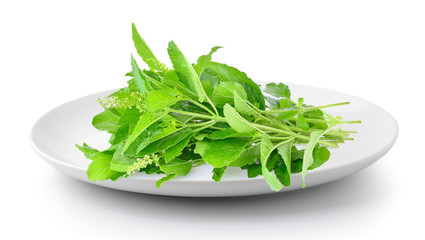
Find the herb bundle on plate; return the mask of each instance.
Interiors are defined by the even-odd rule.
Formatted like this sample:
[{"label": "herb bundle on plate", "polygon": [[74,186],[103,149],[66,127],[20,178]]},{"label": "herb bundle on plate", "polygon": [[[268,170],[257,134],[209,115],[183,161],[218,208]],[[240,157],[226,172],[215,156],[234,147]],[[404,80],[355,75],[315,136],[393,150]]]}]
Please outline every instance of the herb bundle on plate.
[{"label": "herb bundle on plate", "polygon": [[130,79],[127,86],[100,100],[105,110],[94,117],[92,123],[95,128],[112,134],[108,142],[112,145],[107,149],[100,151],[90,147],[86,143],[77,146],[91,162],[87,171],[88,178],[93,181],[110,179],[114,181],[121,177],[127,177],[138,172],[164,175],[155,185],[158,187],[177,176],[187,176],[192,168],[204,164],[213,165],[212,178],[218,183],[229,167],[238,167],[246,170],[248,179],[262,175],[272,190],[279,191],[283,186],[290,186],[290,174],[301,172],[304,181],[307,171],[319,167],[330,158],[329,147],[337,148],[339,144],[351,139],[348,134],[355,132],[340,130],[339,125],[349,123],[359,123],[359,121],[344,121],[339,117],[334,117],[323,111],[324,108],[348,104],[347,102],[320,106],[305,105],[302,98],[292,101],[289,87],[282,83],[268,83],[262,89],[242,72],[234,67],[212,61],[212,55],[221,47],[215,47],[206,55],[200,56],[195,64],[189,62],[174,42],[170,42],[167,49],[173,68],[169,68],[158,60],[132,24],[132,37],[137,51],[150,70],[141,70],[132,55],[131,60],[132,71],[126,74]]}]

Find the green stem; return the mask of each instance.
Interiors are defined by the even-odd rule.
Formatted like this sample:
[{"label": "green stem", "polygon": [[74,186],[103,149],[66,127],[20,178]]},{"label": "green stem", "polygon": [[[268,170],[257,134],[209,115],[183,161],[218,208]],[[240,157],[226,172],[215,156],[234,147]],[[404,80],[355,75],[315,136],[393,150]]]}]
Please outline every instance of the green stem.
[{"label": "green stem", "polygon": [[210,122],[214,122],[214,120],[210,120],[210,121],[198,123],[190,124],[185,124],[184,127],[199,127],[204,126],[210,124],[212,123]]},{"label": "green stem", "polygon": [[301,109],[291,109],[289,110],[259,110],[263,113],[281,113],[290,111],[297,110],[297,111]]},{"label": "green stem", "polygon": [[270,139],[283,140],[287,140],[288,139],[293,137],[275,137],[269,136]]},{"label": "green stem", "polygon": [[181,114],[189,116],[201,118],[208,119],[213,119],[215,120],[219,118],[218,116],[213,116],[202,114],[196,113],[185,111],[169,108],[169,111],[172,112]]},{"label": "green stem", "polygon": [[267,121],[271,122],[275,124],[279,127],[284,130],[291,131],[287,126],[283,124],[279,121],[273,118],[268,117],[267,115],[265,116],[262,115],[261,110],[256,107],[251,103],[249,101],[245,101],[245,103],[249,105],[257,114],[258,116]]},{"label": "green stem", "polygon": [[293,138],[295,137],[292,137],[287,140],[279,143],[274,146],[269,152],[267,156],[266,156],[264,161],[265,161],[264,165],[266,165],[268,159],[272,152],[280,146],[289,142],[295,139]]},{"label": "green stem", "polygon": [[208,96],[205,91],[202,84],[199,76],[197,76],[197,79],[200,86],[205,97],[205,98],[209,104],[210,104],[214,111],[217,116],[219,115],[218,111],[217,109]]},{"label": "green stem", "polygon": [[[327,124],[332,122],[330,121],[321,119],[317,119],[305,118],[307,122],[316,123],[325,123]],[[352,124],[357,123],[361,123],[361,121],[360,120],[356,120],[354,121],[340,121],[341,125],[343,123]],[[289,118],[291,119],[287,119],[293,121],[297,121],[297,118]]]},{"label": "green stem", "polygon": [[225,130],[225,128],[217,127],[213,126],[209,127],[212,129],[219,130]]},{"label": "green stem", "polygon": [[206,123],[210,123],[206,125],[201,127],[201,128],[196,129],[191,132],[193,132],[200,131],[204,129],[208,128],[215,124],[217,122],[214,120],[212,120]]},{"label": "green stem", "polygon": [[[325,134],[325,136],[334,136],[345,137],[349,136],[349,133],[353,133],[353,131],[337,131],[333,130],[335,131],[330,131]],[[309,132],[309,133],[320,129],[310,129],[306,131],[300,128],[293,126],[286,126],[290,129],[297,132]]]},{"label": "green stem", "polygon": [[345,105],[350,104],[350,102],[340,102],[342,103],[338,103],[326,105],[321,106],[311,107],[304,108],[305,111],[313,110],[318,109],[326,108],[331,107]]},{"label": "green stem", "polygon": [[[339,143],[344,143],[344,141],[342,140],[328,140],[324,141],[324,142],[337,145]],[[298,143],[308,143],[308,141],[304,140],[298,140],[297,144]]]},{"label": "green stem", "polygon": [[[279,129],[274,128],[262,125],[256,124],[252,124],[254,125],[258,128],[266,130],[270,130],[276,132],[288,135],[301,139],[308,140],[306,141],[310,140],[310,137],[298,134],[291,132],[286,131]],[[320,140],[318,142],[323,145],[331,147],[333,147],[337,148],[338,146],[338,145],[330,143]]]},{"label": "green stem", "polygon": [[[304,111],[307,111],[312,110],[325,108],[337,106],[346,105],[350,103],[351,102],[340,102],[342,103],[337,103],[333,104],[318,106],[314,107],[310,107],[304,108]],[[302,110],[300,109],[291,109],[287,110],[284,109],[280,110],[261,110],[261,112],[266,113],[280,113],[295,110]],[[293,106],[296,107],[298,106]]]},{"label": "green stem", "polygon": [[185,100],[190,102],[202,108],[207,111],[212,115],[217,115],[213,113],[215,112],[213,112],[208,108],[202,104],[196,101],[189,99],[185,99]]}]

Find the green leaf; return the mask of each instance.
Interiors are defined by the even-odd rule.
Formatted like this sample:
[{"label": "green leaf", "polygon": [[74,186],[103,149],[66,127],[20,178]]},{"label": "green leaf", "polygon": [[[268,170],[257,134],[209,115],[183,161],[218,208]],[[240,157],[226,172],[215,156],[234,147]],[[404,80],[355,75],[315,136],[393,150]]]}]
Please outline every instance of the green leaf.
[{"label": "green leaf", "polygon": [[[244,151],[240,156],[240,157],[228,165],[230,166],[237,167],[241,167],[252,164],[256,163],[260,158],[260,144],[255,144],[257,145],[248,145]],[[260,170],[261,172],[261,167]]]},{"label": "green leaf", "polygon": [[[288,110],[283,112],[282,112],[278,114],[277,119],[280,120],[286,120],[294,117],[298,112],[297,110]],[[308,124],[307,125],[308,127]]]},{"label": "green leaf", "polygon": [[117,131],[117,129],[121,126],[119,123],[120,116],[118,115],[110,109],[106,108],[103,112],[95,116],[92,121],[92,125],[97,129],[103,131],[107,131],[111,133]]},{"label": "green leaf", "polygon": [[111,135],[109,142],[111,145],[115,145],[118,144],[123,141],[127,139],[129,131],[129,125],[123,125],[117,129],[116,132]]},{"label": "green leaf", "polygon": [[[231,128],[228,128],[226,129],[212,132],[208,137],[209,139],[214,140],[229,138],[234,137],[248,137],[252,138],[252,137],[254,134],[254,132],[250,132],[246,133],[246,132],[243,133],[237,132]],[[203,139],[199,139],[197,140],[201,140]]]},{"label": "green leaf", "polygon": [[302,161],[304,154],[305,149],[304,151],[304,149],[298,150],[294,145],[291,150],[291,160],[293,161],[297,161],[295,160],[301,159]]},{"label": "green leaf", "polygon": [[298,159],[294,161],[292,161],[291,166],[291,173],[294,174],[292,173],[297,173],[302,172],[303,159],[301,158],[302,159]]},{"label": "green leaf", "polygon": [[205,92],[208,97],[211,97],[213,90],[212,86],[211,88],[211,83],[207,81],[201,81],[202,86]]},{"label": "green leaf", "polygon": [[[303,115],[307,118],[314,119],[318,119],[325,120],[324,114],[323,114],[322,110],[318,109],[314,110],[312,110],[306,111]],[[328,128],[328,124],[326,123],[310,123],[310,126],[313,128],[322,129],[326,129]]]},{"label": "green leaf", "polygon": [[276,176],[281,183],[285,186],[290,186],[290,173],[289,173],[287,168],[285,164],[281,164],[279,161],[277,168],[274,171]]},{"label": "green leaf", "polygon": [[158,61],[154,54],[153,53],[144,40],[140,35],[138,32],[134,23],[132,23],[132,38],[134,43],[135,49],[136,47],[137,52],[140,56],[147,64],[151,69],[156,69],[156,65],[152,64],[152,60],[157,61]]},{"label": "green leaf", "polygon": [[205,69],[200,76],[200,80],[203,82],[209,82],[212,88],[214,88],[217,83],[219,82],[219,78],[215,72],[209,69]]},{"label": "green leaf", "polygon": [[283,109],[291,107],[293,107],[295,104],[291,99],[283,98],[281,99],[280,100],[280,108]]},{"label": "green leaf", "polygon": [[[277,149],[274,149],[270,154],[269,158],[267,159],[266,166],[267,170],[271,172],[272,171],[277,167],[278,166],[276,166],[279,161],[282,161],[281,157],[276,150]],[[274,147],[276,148],[277,146]]]},{"label": "green leaf", "polygon": [[274,169],[276,176],[283,185],[288,186],[290,185],[291,163],[292,163],[291,158],[291,150],[293,146],[293,140],[289,141],[284,144],[277,147],[278,152],[281,157],[282,161],[281,159],[277,164],[275,169]]},{"label": "green leaf", "polygon": [[303,108],[304,98],[298,98],[298,106],[299,108]]},{"label": "green leaf", "polygon": [[307,174],[308,169],[313,163],[314,162],[313,153],[314,148],[318,141],[319,141],[320,137],[324,135],[326,131],[324,130],[317,130],[310,133],[310,139],[306,146],[303,158],[302,172],[302,176],[303,180],[302,186],[305,187],[305,178]]},{"label": "green leaf", "polygon": [[214,168],[212,172],[213,172],[213,174],[212,179],[216,181],[216,182],[220,182],[221,179],[225,172],[226,172],[227,166],[220,168]]},{"label": "green leaf", "polygon": [[222,82],[220,83],[215,85],[215,86],[212,93],[211,99],[215,106],[222,108],[226,103],[232,104],[233,106],[234,100],[234,96],[235,92],[244,99],[247,99],[247,94],[244,89],[242,85],[236,82]]},{"label": "green leaf", "polygon": [[142,78],[141,73],[137,64],[132,54],[131,56],[131,64],[134,77],[134,82],[139,92],[144,93],[146,93],[152,90],[152,89],[146,80],[147,79]]},{"label": "green leaf", "polygon": [[140,119],[141,113],[138,109],[133,107],[134,108],[129,108],[124,111],[120,118],[118,123],[120,124],[127,125],[133,124],[135,125],[138,121]]},{"label": "green leaf", "polygon": [[151,139],[151,142],[154,142],[167,136],[178,130],[175,123],[176,120],[169,115],[165,115],[160,121],[160,129],[156,135]]},{"label": "green leaf", "polygon": [[251,126],[251,123],[241,116],[231,105],[227,104],[225,104],[223,109],[224,111],[224,115],[227,122],[235,131],[242,133],[252,132],[255,131],[255,128]]},{"label": "green leaf", "polygon": [[103,153],[98,153],[93,157],[92,162],[89,166],[87,171],[87,175],[90,181],[96,181],[98,180],[103,181],[109,179],[113,181],[117,180],[117,179],[123,175],[124,175],[124,173],[118,172],[111,169],[110,166],[112,158],[112,155],[107,154]]},{"label": "green leaf", "polygon": [[141,116],[131,134],[129,135],[127,140],[123,149],[123,151],[126,151],[129,147],[145,129],[154,123],[154,117],[148,112],[144,112],[142,116]]},{"label": "green leaf", "polygon": [[194,138],[199,141],[201,141],[210,134],[206,133],[198,133]]},{"label": "green leaf", "polygon": [[313,150],[313,157],[314,161],[312,165],[307,169],[310,170],[311,170],[321,166],[323,164],[330,158],[330,154],[329,150],[325,147],[318,147]]},{"label": "green leaf", "polygon": [[209,54],[200,56],[197,61],[197,63],[194,67],[195,70],[199,77],[201,75],[204,70],[211,60],[212,58],[212,54],[216,52],[219,49],[223,47],[217,46],[216,46],[212,48]]},{"label": "green leaf", "polygon": [[257,84],[255,83],[244,73],[235,68],[228,66],[228,65],[215,62],[210,62],[207,67],[206,71],[208,69],[214,71],[217,75],[220,82],[236,82],[242,85],[247,93],[248,99],[252,104],[257,106],[261,109],[265,109],[265,103],[264,96],[261,91]]},{"label": "green leaf", "polygon": [[154,112],[158,111],[175,104],[179,99],[172,93],[168,91],[162,90],[156,90],[149,93],[146,99],[146,107],[149,111]]},{"label": "green leaf", "polygon": [[289,174],[291,174],[291,159],[292,161],[291,154],[291,150],[293,146],[293,140],[289,141],[284,144],[277,147],[278,152],[282,158]]},{"label": "green leaf", "polygon": [[246,98],[241,97],[235,90],[234,95],[234,102],[235,108],[239,113],[247,115],[256,116],[257,114],[257,112],[250,106],[245,102]]},{"label": "green leaf", "polygon": [[160,174],[164,173],[160,170],[159,166],[158,166],[154,163],[148,165],[144,168],[139,169],[139,172],[144,172],[148,175],[154,174],[155,173]]},{"label": "green leaf", "polygon": [[171,61],[176,72],[179,77],[180,81],[186,86],[193,92],[197,94],[200,102],[203,102],[206,98],[206,94],[204,91],[198,75],[190,63],[182,53],[175,43],[171,41],[168,46],[168,53]]},{"label": "green leaf", "polygon": [[120,172],[127,172],[128,168],[133,165],[134,161],[135,163],[137,159],[133,157],[131,157],[124,155],[123,154],[124,143],[122,143],[118,145],[118,147],[113,155],[110,165],[111,170],[117,171]]},{"label": "green leaf", "polygon": [[264,89],[265,92],[275,97],[279,97],[278,98],[282,97],[286,98],[290,98],[291,93],[287,85],[286,85],[282,83],[277,84],[275,83],[268,83]]},{"label": "green leaf", "polygon": [[181,82],[179,81],[179,77],[174,70],[170,70],[172,71],[167,72],[163,78],[161,79],[161,83],[168,87],[172,89],[176,89],[177,91],[190,98],[191,99],[196,99],[198,98],[195,92],[193,92],[185,85]]},{"label": "green leaf", "polygon": [[261,164],[253,164],[255,165],[251,165],[247,167],[247,172],[248,178],[253,178],[258,176],[262,174],[262,168]]},{"label": "green leaf", "polygon": [[307,121],[303,115],[303,114],[300,113],[297,118],[297,126],[303,130],[305,130],[305,131],[309,130],[309,125]]},{"label": "green leaf", "polygon": [[136,154],[141,156],[148,155],[162,151],[167,149],[172,146],[173,146],[178,143],[184,139],[190,134],[191,134],[192,130],[191,128],[181,128],[162,138],[158,140],[151,143],[145,147],[141,149],[139,147],[139,152]]},{"label": "green leaf", "polygon": [[80,146],[77,144],[75,145],[80,151],[84,153],[84,156],[88,159],[93,159],[93,158],[99,151],[89,146],[85,143],[84,142],[82,146]]},{"label": "green leaf", "polygon": [[161,187],[163,183],[167,182],[175,178],[176,176],[176,174],[169,174],[164,177],[160,179],[156,182],[156,187],[159,188]]},{"label": "green leaf", "polygon": [[173,173],[180,176],[184,176],[188,174],[190,171],[192,167],[192,162],[190,161],[179,159],[175,159],[167,163],[163,162],[162,164],[160,161],[160,169],[166,174],[173,174]]},{"label": "green leaf", "polygon": [[280,109],[280,103],[279,99],[275,99],[275,98],[269,96],[265,96],[265,98],[269,104],[269,107],[273,109]]},{"label": "green leaf", "polygon": [[237,159],[238,159],[241,154],[245,151],[245,147],[250,143],[250,139],[240,138],[227,138],[225,139],[217,140],[212,142],[200,141],[196,143],[195,153],[200,154],[205,161],[211,165],[216,168],[220,168],[226,166],[230,164]]},{"label": "green leaf", "polygon": [[170,162],[172,160],[182,154],[183,149],[185,148],[190,141],[191,139],[196,133],[191,133],[181,140],[176,144],[167,148],[164,153],[164,158],[166,163]]},{"label": "green leaf", "polygon": [[124,152],[129,155],[135,156],[142,150],[152,142],[154,138],[161,134],[164,129],[161,127],[161,123],[159,120],[164,116],[160,116],[146,123],[144,117],[147,114],[145,113],[139,121],[140,125],[135,127],[132,133],[129,137],[124,147]]},{"label": "green leaf", "polygon": [[262,174],[270,187],[273,191],[279,191],[282,187],[282,185],[276,177],[270,173],[266,166],[267,162],[268,159],[271,153],[274,149],[274,146],[269,137],[265,134],[264,133],[261,142],[261,159],[260,157],[262,169]]}]

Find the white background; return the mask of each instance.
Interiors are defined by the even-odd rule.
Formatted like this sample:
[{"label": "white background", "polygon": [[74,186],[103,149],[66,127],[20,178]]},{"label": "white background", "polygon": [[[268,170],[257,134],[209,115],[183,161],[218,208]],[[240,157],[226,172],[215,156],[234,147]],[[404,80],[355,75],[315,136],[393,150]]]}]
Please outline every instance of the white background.
[{"label": "white background", "polygon": [[[3,239],[258,239],[381,239],[393,237],[407,239],[424,239],[423,227],[424,203],[424,124],[425,36],[425,3],[421,1],[234,1],[230,0],[222,1],[40,1],[0,1],[0,9],[1,153],[1,233]],[[30,147],[28,136],[33,123],[43,114],[54,107],[81,96],[126,85],[124,75],[130,68],[130,53],[135,53],[131,40],[131,22],[135,22],[143,36],[160,59],[167,62],[166,47],[168,41],[174,40],[190,60],[195,61],[198,56],[207,53],[213,45],[225,46],[213,58],[218,61],[225,62],[243,70],[254,80],[279,81],[309,85],[335,90],[358,96],[373,102],[390,112],[399,122],[400,135],[392,150],[379,161],[363,171],[337,182],[318,187],[287,193],[253,197],[214,199],[194,199],[150,196],[116,191],[97,187],[71,179],[43,162]]]}]

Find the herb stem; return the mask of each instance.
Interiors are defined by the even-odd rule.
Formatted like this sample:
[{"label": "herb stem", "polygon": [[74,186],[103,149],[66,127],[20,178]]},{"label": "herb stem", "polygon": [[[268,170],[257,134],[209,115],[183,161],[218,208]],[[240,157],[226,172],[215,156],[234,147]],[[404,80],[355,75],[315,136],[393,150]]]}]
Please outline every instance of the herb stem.
[{"label": "herb stem", "polygon": [[[325,132],[325,136],[334,136],[345,137],[349,136],[349,133],[357,133],[354,131],[350,131],[336,130],[338,131],[333,130],[335,131],[330,131],[326,133]],[[304,130],[300,128],[293,126],[286,126],[290,129],[297,132],[308,132],[308,133],[312,132],[316,130],[321,130],[319,129],[314,129],[310,128],[309,130]]]},{"label": "herb stem", "polygon": [[270,110],[259,110],[263,113],[281,113],[295,110],[297,111],[300,109],[294,109],[282,110],[284,109],[280,110],[274,110],[268,109]]},{"label": "herb stem", "polygon": [[[307,122],[314,123],[325,123],[327,124],[332,122],[327,120],[321,119],[317,119],[305,118]],[[357,123],[361,123],[361,121],[359,120],[355,120],[353,121],[340,121],[341,125],[343,123],[352,124]],[[293,121],[297,121],[297,118],[289,118],[291,119],[287,119]]]},{"label": "herb stem", "polygon": [[169,108],[169,111],[172,112],[181,114],[189,116],[201,118],[208,119],[217,119],[217,116],[213,116],[202,114],[196,113],[185,111]]},{"label": "herb stem", "polygon": [[212,112],[209,108],[198,102],[190,99],[185,99],[185,100],[194,104],[202,108],[208,112],[212,115],[215,115],[214,112]]},{"label": "herb stem", "polygon": [[303,109],[306,111],[320,109],[325,108],[344,105],[350,104],[350,102],[340,102],[342,103],[337,103],[333,104],[325,105],[313,107],[309,107]]},{"label": "herb stem", "polygon": [[[268,126],[257,124],[252,124],[258,128],[266,130],[268,130],[281,133],[283,134],[290,135],[297,138],[307,140],[307,141],[310,140],[310,137],[302,135],[292,132],[285,131],[280,129],[273,128]],[[319,140],[318,142],[326,146],[338,148],[338,145]]]},{"label": "herb stem", "polygon": [[197,127],[204,126],[210,124],[212,124],[210,123],[215,121],[213,120],[209,120],[211,121],[197,123],[191,124],[185,124],[184,127]]}]

